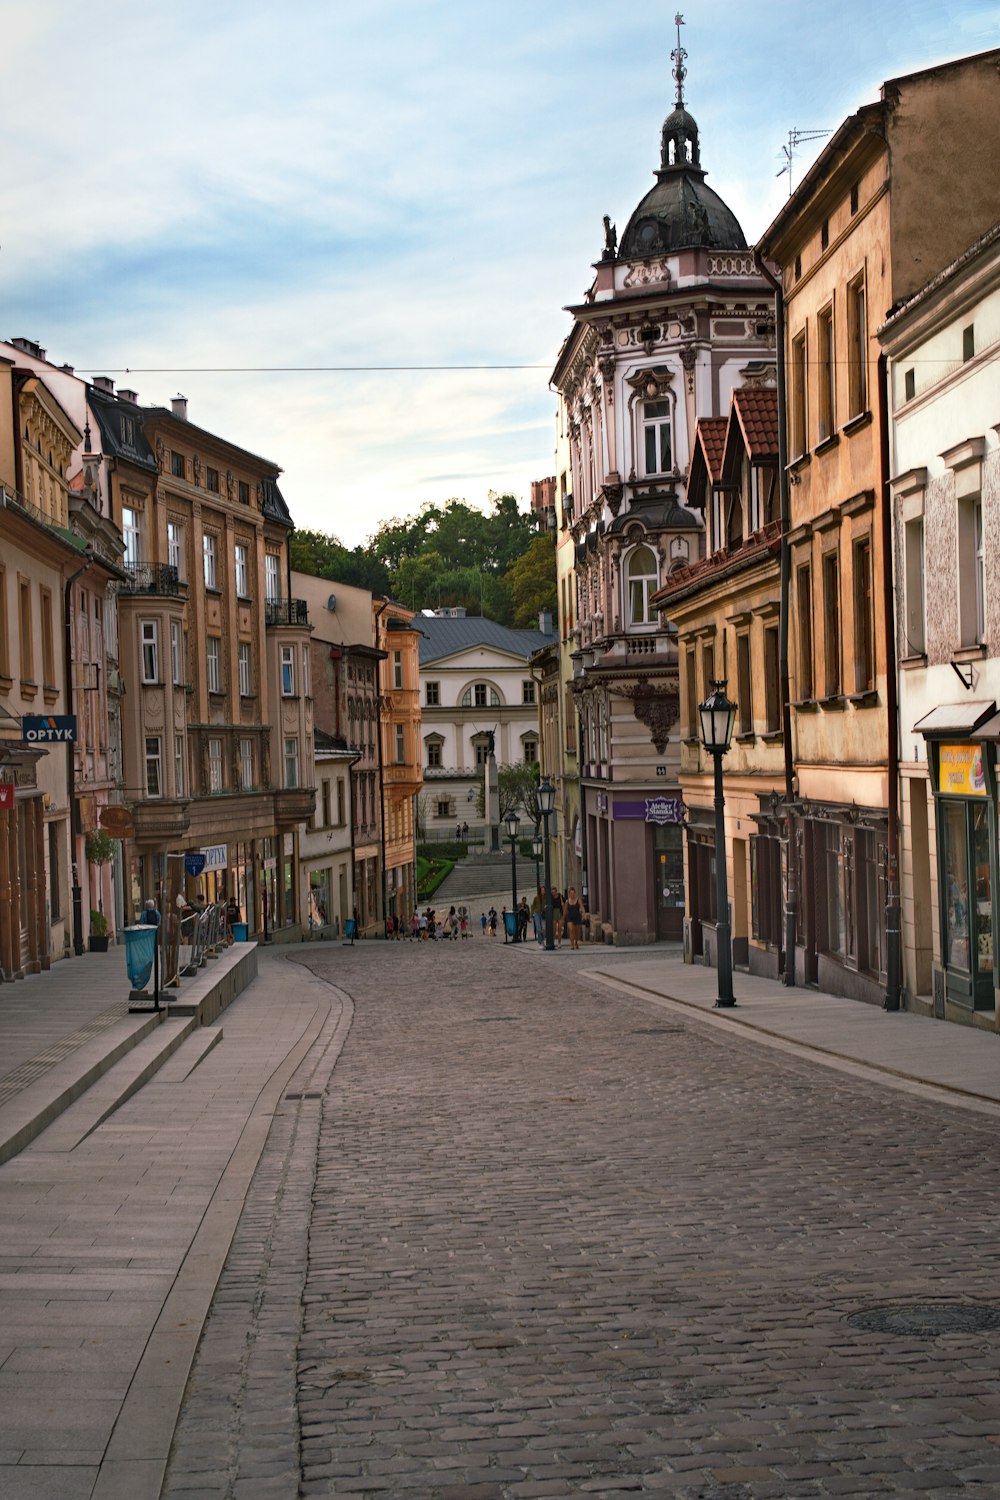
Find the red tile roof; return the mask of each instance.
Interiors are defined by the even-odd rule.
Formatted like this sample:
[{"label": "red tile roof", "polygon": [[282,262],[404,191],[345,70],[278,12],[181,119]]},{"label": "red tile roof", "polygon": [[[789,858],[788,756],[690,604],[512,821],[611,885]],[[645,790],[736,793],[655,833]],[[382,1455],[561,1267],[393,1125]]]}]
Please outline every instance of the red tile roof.
[{"label": "red tile roof", "polygon": [[778,414],[776,390],[772,388],[742,387],[733,392],[733,413],[739,421],[748,453],[751,458],[776,457],[778,452]]},{"label": "red tile roof", "polygon": [[701,417],[696,424],[696,442],[700,445],[711,483],[717,483],[721,477],[721,471],[727,426],[727,419],[723,417]]}]

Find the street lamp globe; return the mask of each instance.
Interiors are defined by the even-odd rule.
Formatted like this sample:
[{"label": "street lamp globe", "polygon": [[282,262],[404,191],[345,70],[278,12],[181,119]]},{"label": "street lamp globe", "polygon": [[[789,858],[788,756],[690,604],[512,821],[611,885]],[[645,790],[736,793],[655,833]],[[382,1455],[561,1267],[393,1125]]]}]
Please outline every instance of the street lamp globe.
[{"label": "street lamp globe", "polygon": [[551,815],[554,809],[556,789],[547,776],[540,782],[537,792],[539,810],[543,817]]},{"label": "street lamp globe", "polygon": [[542,835],[537,829],[532,838],[532,851],[534,859],[537,861],[541,858],[542,852]]},{"label": "street lamp globe", "polygon": [[511,809],[506,815],[504,820],[506,825],[508,837],[512,840],[516,840],[519,828],[520,820],[517,810]]},{"label": "street lamp globe", "polygon": [[717,680],[712,683],[713,691],[699,707],[702,744],[707,753],[714,755],[723,755],[729,751],[735,723],[737,705],[726,697],[724,680]]}]

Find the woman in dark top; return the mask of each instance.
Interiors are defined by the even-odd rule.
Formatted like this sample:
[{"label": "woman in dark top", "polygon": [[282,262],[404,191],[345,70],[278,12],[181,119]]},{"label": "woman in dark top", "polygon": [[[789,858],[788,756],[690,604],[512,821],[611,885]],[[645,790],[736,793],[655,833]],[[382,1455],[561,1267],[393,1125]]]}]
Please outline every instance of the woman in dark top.
[{"label": "woman in dark top", "polygon": [[563,932],[564,905],[562,896],[557,886],[553,885],[551,889],[551,894],[553,917],[553,934],[557,947],[561,947]]},{"label": "woman in dark top", "polygon": [[564,912],[564,916],[571,949],[578,949],[584,914],[583,902],[578,898],[575,888],[570,887],[567,896]]}]

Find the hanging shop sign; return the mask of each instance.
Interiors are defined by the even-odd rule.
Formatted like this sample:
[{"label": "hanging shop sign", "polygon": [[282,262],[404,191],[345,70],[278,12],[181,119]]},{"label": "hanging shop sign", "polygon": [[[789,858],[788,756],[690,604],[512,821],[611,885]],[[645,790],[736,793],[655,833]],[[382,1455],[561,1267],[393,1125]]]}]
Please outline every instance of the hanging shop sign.
[{"label": "hanging shop sign", "polygon": [[186,874],[192,878],[196,878],[203,873],[206,863],[206,856],[201,852],[186,854],[184,858],[184,865]]},{"label": "hanging shop sign", "polygon": [[941,743],[938,750],[938,792],[943,795],[970,797],[986,797],[987,793],[982,747],[977,744],[957,744]]},{"label": "hanging shop sign", "polygon": [[120,804],[106,804],[100,808],[99,815],[100,826],[110,835],[119,839],[130,838],[134,836],[134,825],[131,810],[127,807]]},{"label": "hanging shop sign", "polygon": [[205,857],[204,869],[208,871],[215,871],[227,868],[227,858],[228,850],[226,844],[206,847],[200,851]]},{"label": "hanging shop sign", "polygon": [[77,716],[72,714],[51,716],[29,715],[22,716],[22,737],[26,743],[75,743],[77,738]]},{"label": "hanging shop sign", "polygon": [[637,820],[659,825],[678,824],[683,820],[683,803],[681,797],[671,797],[661,796],[639,800],[614,799],[613,812],[616,821]]},{"label": "hanging shop sign", "polygon": [[15,804],[15,788],[13,783],[7,782],[0,782],[0,809],[12,809]]}]

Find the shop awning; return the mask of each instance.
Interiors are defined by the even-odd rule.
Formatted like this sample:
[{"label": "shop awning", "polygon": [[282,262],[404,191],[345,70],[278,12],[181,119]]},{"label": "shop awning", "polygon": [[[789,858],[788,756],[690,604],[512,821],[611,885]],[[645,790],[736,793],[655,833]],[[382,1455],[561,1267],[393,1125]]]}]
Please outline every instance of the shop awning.
[{"label": "shop awning", "polygon": [[1000,713],[996,713],[976,728],[976,737],[981,740],[1000,741]]},{"label": "shop awning", "polygon": [[937,736],[951,734],[979,738],[983,737],[980,727],[988,720],[998,717],[994,700],[965,701],[939,705],[913,725],[913,732],[928,736]]}]

